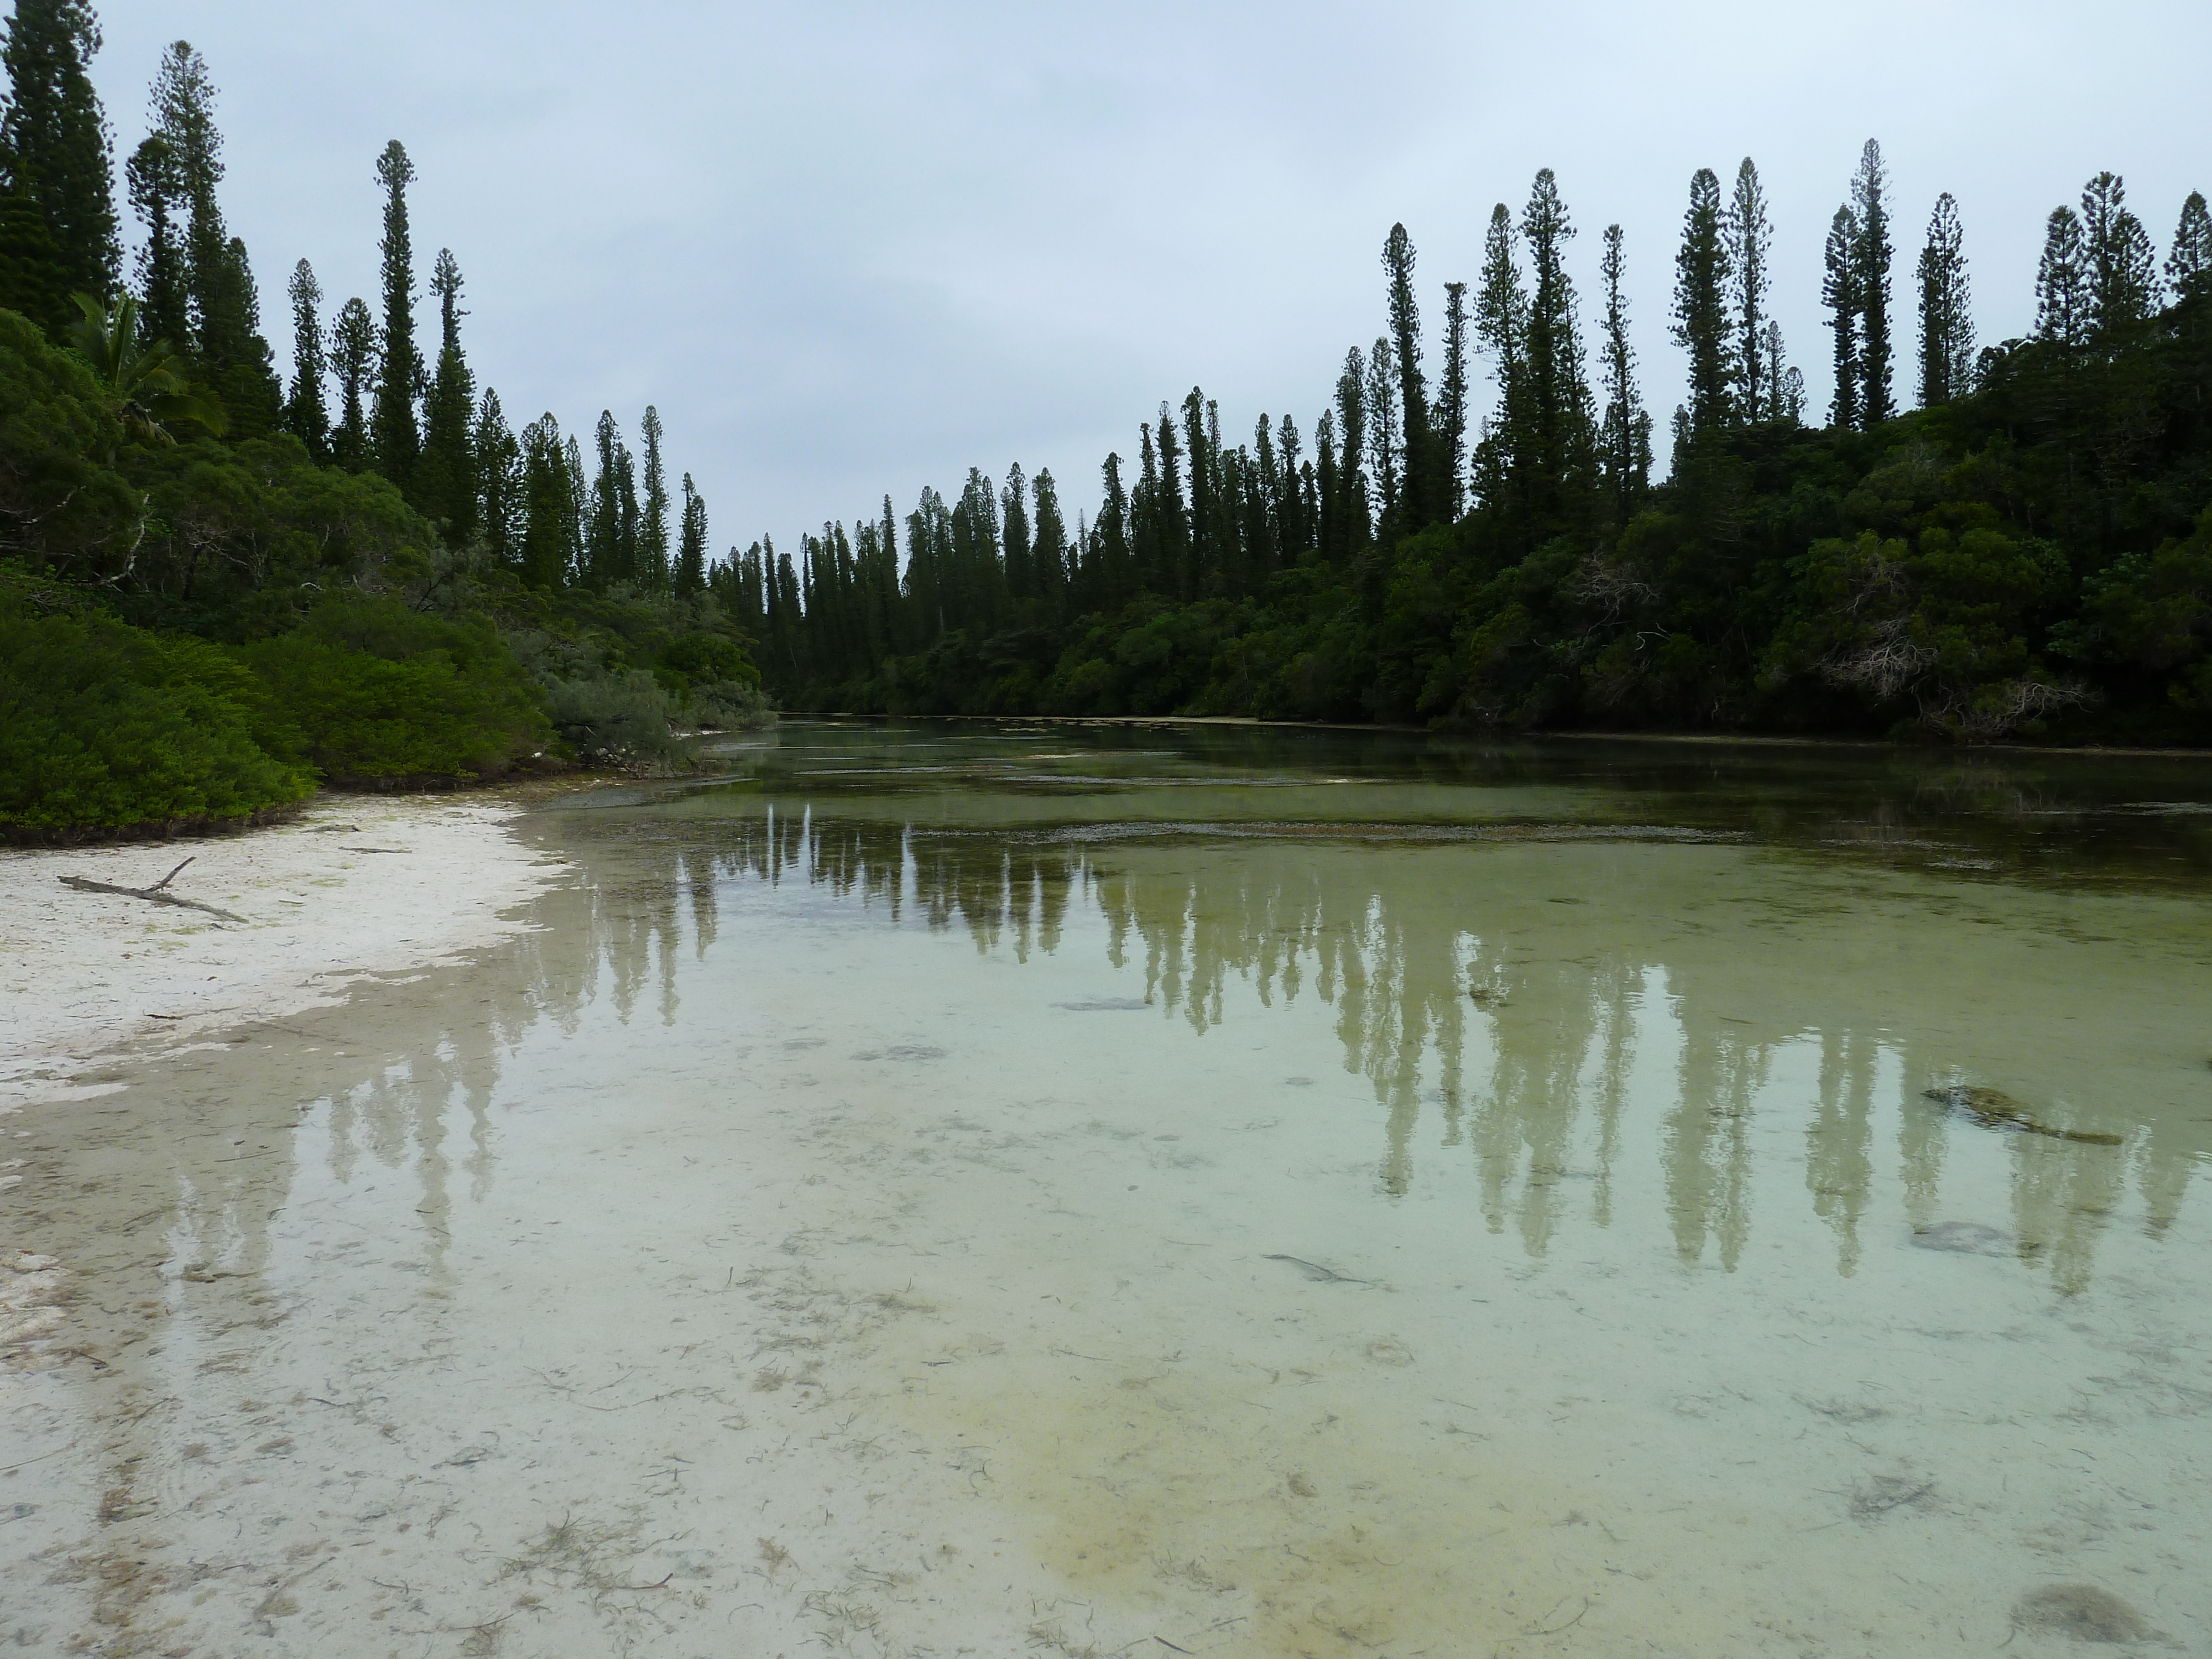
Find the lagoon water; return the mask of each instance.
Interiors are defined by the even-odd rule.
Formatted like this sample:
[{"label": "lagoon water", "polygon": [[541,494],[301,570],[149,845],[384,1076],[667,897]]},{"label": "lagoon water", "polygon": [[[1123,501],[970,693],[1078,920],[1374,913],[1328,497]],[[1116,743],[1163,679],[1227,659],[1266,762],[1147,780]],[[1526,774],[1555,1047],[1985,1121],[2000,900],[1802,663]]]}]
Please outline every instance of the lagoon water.
[{"label": "lagoon water", "polygon": [[580,876],[534,904],[538,932],[464,967],[360,988],[349,1006],[118,1073],[115,1093],[0,1124],[22,1176],[0,1208],[59,1319],[0,1372],[0,1649],[156,1655],[1894,1656],[2212,1650],[2212,776],[2201,762],[1601,741],[1515,744],[1369,733],[820,722],[730,746],[724,778],[575,796],[526,822]]}]

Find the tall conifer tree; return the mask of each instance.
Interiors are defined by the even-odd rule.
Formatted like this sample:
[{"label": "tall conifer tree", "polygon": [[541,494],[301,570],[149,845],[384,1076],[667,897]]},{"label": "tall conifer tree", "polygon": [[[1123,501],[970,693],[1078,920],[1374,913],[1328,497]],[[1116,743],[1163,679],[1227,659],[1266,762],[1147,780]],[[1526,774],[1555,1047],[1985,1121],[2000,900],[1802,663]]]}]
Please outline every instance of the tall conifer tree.
[{"label": "tall conifer tree", "polygon": [[2084,188],[2081,200],[2091,328],[2096,337],[2115,343],[2133,335],[2155,309],[2156,261],[2151,240],[2137,216],[2126,207],[2123,179],[2109,171],[2098,173]]},{"label": "tall conifer tree", "polygon": [[214,122],[215,88],[204,59],[184,40],[169,46],[153,85],[153,121],[172,171],[168,182],[190,210],[183,243],[183,265],[190,313],[189,346],[205,380],[217,391],[228,411],[230,435],[234,439],[254,437],[271,428],[281,416],[282,397],[268,343],[260,335],[257,294],[244,244],[227,233],[216,191],[222,176],[221,138]]},{"label": "tall conifer tree", "polygon": [[1094,603],[1109,613],[1119,610],[1134,592],[1132,573],[1133,554],[1130,533],[1130,501],[1121,477],[1121,457],[1110,452],[1102,465],[1103,498],[1098,525],[1094,529],[1102,569]]},{"label": "tall conifer tree", "polygon": [[1869,429],[1895,415],[1890,313],[1892,247],[1886,197],[1887,176],[1877,141],[1868,139],[1852,183],[1852,208],[1858,237],[1853,250],[1854,283],[1859,312],[1859,413],[1861,427]]},{"label": "tall conifer tree", "polygon": [[540,589],[556,589],[568,584],[574,574],[572,554],[576,511],[571,455],[573,439],[565,447],[557,421],[550,412],[526,425],[520,435],[522,470],[521,526],[519,565],[523,581]]},{"label": "tall conifer tree", "polygon": [[1071,549],[1055,484],[1048,470],[1041,469],[1030,483],[1034,505],[1032,558],[1033,578],[1039,595],[1058,608],[1064,604],[1068,585]]},{"label": "tall conifer tree", "polygon": [[141,334],[146,339],[167,341],[175,350],[189,350],[191,342],[191,305],[186,251],[176,215],[186,199],[179,162],[167,138],[158,131],[143,140],[125,164],[126,181],[133,210],[147,228],[147,240],[137,253],[136,269],[140,298]]},{"label": "tall conifer tree", "polygon": [[2045,245],[2039,259],[2036,286],[2038,337],[2065,351],[2075,350],[2087,342],[2092,324],[2092,293],[2083,230],[2079,216],[2070,208],[2061,205],[2048,216]]},{"label": "tall conifer tree", "polygon": [[1512,216],[1504,203],[1494,205],[1486,234],[1484,260],[1473,321],[1477,338],[1490,360],[1497,396],[1492,416],[1474,447],[1472,490],[1482,504],[1497,509],[1507,507],[1511,480],[1518,476],[1514,457],[1522,444],[1527,404],[1525,362],[1528,303],[1517,264]]},{"label": "tall conifer tree", "polygon": [[522,553],[524,484],[520,445],[507,422],[496,391],[486,388],[477,417],[471,441],[477,489],[477,518],[487,554],[498,568],[520,570]]},{"label": "tall conifer tree", "polygon": [[1717,178],[1710,169],[1699,169],[1693,178],[1677,261],[1672,336],[1689,353],[1687,408],[1692,446],[1724,430],[1732,418],[1731,385],[1734,378],[1726,296],[1732,273],[1731,252]]},{"label": "tall conifer tree", "polygon": [[376,173],[385,194],[383,235],[380,243],[384,318],[371,426],[372,453],[378,470],[405,491],[411,486],[421,442],[415,407],[423,374],[415,336],[414,310],[415,291],[406,191],[416,173],[401,143],[392,139],[378,159]]},{"label": "tall conifer tree", "polygon": [[330,461],[330,422],[325,388],[327,361],[318,309],[324,295],[309,262],[303,258],[297,263],[289,284],[295,327],[293,384],[284,410],[286,429],[300,439],[319,465]]},{"label": "tall conifer tree", "polygon": [[673,575],[673,589],[678,597],[688,599],[703,591],[707,584],[706,562],[708,538],[708,523],[704,499],[698,495],[691,474],[684,473],[681,483],[683,499],[678,548]]},{"label": "tall conifer tree", "polygon": [[1415,529],[1450,517],[1423,368],[1418,305],[1413,279],[1417,256],[1403,224],[1395,224],[1386,242],[1382,260],[1388,275],[1387,305],[1392,357],[1396,372],[1397,416],[1403,461],[1402,491],[1406,528]]},{"label": "tall conifer tree", "polygon": [[1034,580],[1032,527],[1030,515],[1028,481],[1018,463],[1009,468],[1001,495],[1000,511],[1004,569],[1009,594],[1018,601],[1035,597],[1038,590]]},{"label": "tall conifer tree", "polygon": [[332,326],[330,360],[339,386],[341,419],[332,435],[332,458],[337,465],[351,471],[362,471],[369,465],[370,436],[365,404],[374,377],[377,355],[377,335],[372,314],[362,300],[356,296],[346,301]]},{"label": "tall conifer tree", "polygon": [[1550,168],[1537,173],[1520,228],[1528,247],[1532,283],[1524,347],[1528,390],[1528,466],[1542,533],[1556,533],[1571,517],[1594,481],[1589,475],[1594,459],[1595,432],[1573,287],[1565,266],[1565,246],[1575,233]]},{"label": "tall conifer tree", "polygon": [[441,324],[441,344],[426,405],[422,452],[417,461],[413,495],[423,512],[444,524],[450,544],[465,546],[477,532],[479,491],[472,441],[477,410],[474,380],[460,343],[459,301],[463,289],[462,274],[449,248],[441,250],[434,264],[430,289],[439,300]]},{"label": "tall conifer tree", "polygon": [[603,410],[595,428],[596,466],[591,487],[582,563],[591,588],[599,592],[635,579],[629,543],[635,516],[624,496],[635,496],[629,454],[611,411]]},{"label": "tall conifer tree", "polygon": [[1763,349],[1766,363],[1766,382],[1769,392],[1765,419],[1795,425],[1802,422],[1806,404],[1803,376],[1798,369],[1787,363],[1779,323],[1770,319],[1765,327]]},{"label": "tall conifer tree", "polygon": [[1378,337],[1368,353],[1365,406],[1368,441],[1368,473],[1375,485],[1378,537],[1386,543],[1407,529],[1402,513],[1402,442],[1393,347],[1388,336]]},{"label": "tall conifer tree", "polygon": [[2164,270],[2177,298],[2190,299],[2212,286],[2212,213],[2202,191],[2191,191],[2182,208],[2173,244]]},{"label": "tall conifer tree", "polygon": [[1823,301],[1828,310],[1832,343],[1833,394],[1830,422],[1838,429],[1854,430],[1862,423],[1863,361],[1859,329],[1862,319],[1856,252],[1859,241],[1859,228],[1850,206],[1838,207],[1832,222],[1824,250]]},{"label": "tall conifer tree", "polygon": [[10,97],[0,116],[0,169],[7,191],[36,208],[55,252],[58,279],[66,289],[106,300],[117,287],[120,255],[112,185],[111,142],[88,68],[102,43],[92,8],[80,0],[17,0],[0,46]]},{"label": "tall conifer tree", "polygon": [[1920,401],[1924,408],[1951,403],[1969,390],[1973,349],[1973,331],[1961,225],[1954,197],[1946,191],[1937,198],[1919,262],[1921,347]]},{"label": "tall conifer tree", "polygon": [[1767,318],[1768,261],[1772,234],[1764,191],[1753,161],[1748,155],[1741,161],[1729,212],[1727,230],[1730,252],[1736,387],[1739,417],[1748,422],[1765,418],[1772,399],[1763,343]]},{"label": "tall conifer tree", "polygon": [[[641,506],[636,552],[637,580],[651,592],[666,592],[672,582],[669,514],[672,503],[666,484],[663,426],[655,406],[647,405],[641,430],[644,444],[643,498]],[[702,540],[700,558],[704,559],[704,544]]]},{"label": "tall conifer tree", "polygon": [[1617,222],[1606,228],[1601,275],[1606,290],[1602,379],[1607,398],[1600,447],[1604,483],[1616,516],[1623,523],[1634,514],[1648,489],[1652,461],[1651,417],[1643,405],[1636,380],[1625,279],[1624,233]]},{"label": "tall conifer tree", "polygon": [[[1457,520],[1463,502],[1468,401],[1467,283],[1446,283],[1445,361],[1437,406],[1438,438],[1442,459],[1444,516],[1449,520]],[[1295,428],[1285,416],[1285,469],[1294,487],[1297,474],[1294,445]],[[1285,545],[1286,550],[1293,544],[1286,526]],[[1285,517],[1279,507],[1279,520]]]}]

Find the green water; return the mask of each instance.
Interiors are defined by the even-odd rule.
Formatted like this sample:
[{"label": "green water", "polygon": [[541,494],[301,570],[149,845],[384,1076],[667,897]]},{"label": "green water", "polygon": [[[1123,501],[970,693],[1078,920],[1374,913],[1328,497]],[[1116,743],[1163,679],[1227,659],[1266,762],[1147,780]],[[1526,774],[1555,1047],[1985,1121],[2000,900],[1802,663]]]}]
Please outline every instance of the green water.
[{"label": "green water", "polygon": [[[922,724],[793,726],[728,752],[723,780],[599,792],[533,814],[526,831],[580,866],[518,945],[140,1073],[119,1095],[23,1120],[29,1182],[0,1197],[72,1286],[68,1328],[1,1377],[0,1639],[51,1651],[352,1654],[1862,1655],[2208,1650],[2212,1469],[2212,1241],[2199,1182],[2212,1155],[2212,772],[2194,762],[1662,744],[1491,744],[1376,734]],[[1948,1087],[2001,1091],[1998,1113],[1929,1097]]]}]

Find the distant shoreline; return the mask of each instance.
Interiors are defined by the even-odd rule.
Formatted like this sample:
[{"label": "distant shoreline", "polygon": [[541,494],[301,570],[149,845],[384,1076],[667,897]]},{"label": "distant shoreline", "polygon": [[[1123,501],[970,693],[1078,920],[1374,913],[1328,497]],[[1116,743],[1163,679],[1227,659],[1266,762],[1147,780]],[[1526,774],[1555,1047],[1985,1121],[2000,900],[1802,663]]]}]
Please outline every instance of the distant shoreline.
[{"label": "distant shoreline", "polygon": [[[2034,754],[2212,760],[2212,748],[2126,747],[2106,745],[2050,745],[2014,743],[1944,745],[1901,744],[1881,738],[1724,733],[1548,730],[1492,735],[1493,741],[1599,741],[1753,747],[1835,748],[1917,754]],[[1488,734],[1436,731],[1427,726],[1370,723],[1273,720],[1232,715],[869,714],[841,711],[779,711],[780,721],[836,720],[885,723],[895,720],[930,720],[1125,727],[1217,726],[1380,733],[1478,738]]]}]

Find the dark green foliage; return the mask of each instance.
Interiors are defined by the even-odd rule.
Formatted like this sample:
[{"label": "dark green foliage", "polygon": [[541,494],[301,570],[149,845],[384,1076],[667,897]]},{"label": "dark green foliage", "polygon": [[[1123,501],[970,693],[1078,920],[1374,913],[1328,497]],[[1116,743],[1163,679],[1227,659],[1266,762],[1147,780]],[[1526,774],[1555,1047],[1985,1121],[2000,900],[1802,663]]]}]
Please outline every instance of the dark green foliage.
[{"label": "dark green foliage", "polygon": [[75,353],[55,349],[25,317],[0,310],[0,527],[9,550],[75,580],[112,580],[131,571],[146,519],[143,497],[115,465],[125,433],[90,365]]},{"label": "dark green foliage", "polygon": [[[113,292],[111,210],[107,264],[67,292],[88,198],[68,166],[107,143],[81,68],[97,40],[82,6],[24,0],[3,48],[15,92],[0,128],[0,836],[52,838],[236,821],[298,798],[315,784],[459,781],[580,754],[636,765],[681,764],[690,753],[675,725],[723,729],[769,717],[745,635],[722,614],[708,559],[706,510],[689,477],[672,571],[661,427],[648,410],[644,509],[622,451],[609,472],[617,508],[611,598],[570,586],[586,570],[582,458],[550,416],[514,435],[490,392],[479,403],[459,337],[460,273],[449,251],[435,263],[443,333],[435,377],[426,377],[414,343],[406,154],[396,142],[385,150],[384,327],[358,298],[343,305],[325,342],[318,283],[304,260],[292,272],[294,382],[279,396],[245,247],[225,231],[216,191],[223,174],[210,74],[187,42],[168,48],[155,82],[151,132],[126,167],[133,204],[148,228],[137,294]],[[787,633],[801,621],[801,599],[787,562],[778,574]],[[334,370],[340,400],[334,429],[323,380]]]},{"label": "dark green foliage", "polygon": [[39,617],[0,608],[0,839],[72,838],[131,830],[198,827],[243,819],[301,799],[314,787],[312,775],[295,762],[272,755],[259,739],[272,731],[261,690],[248,672],[216,649],[196,640],[153,634],[98,615]]},{"label": "dark green foliage", "polygon": [[112,193],[110,143],[99,102],[87,70],[101,42],[93,9],[81,0],[17,0],[0,48],[9,82],[9,102],[0,116],[0,188],[38,210],[50,239],[58,285],[64,294],[82,292],[104,301],[113,293],[120,268],[118,228]]},{"label": "dark green foliage", "polygon": [[36,201],[13,190],[0,189],[0,307],[21,314],[51,333],[59,336],[71,318],[70,290],[59,248]]}]

